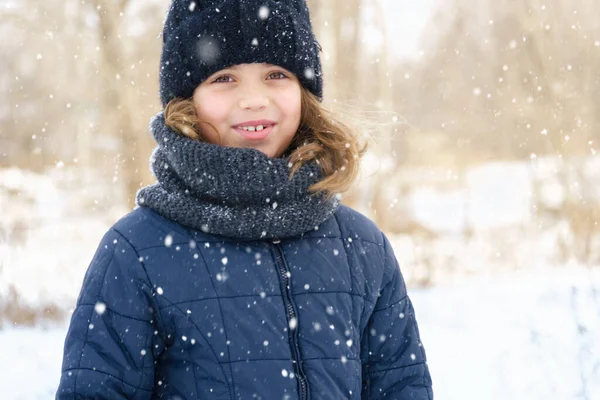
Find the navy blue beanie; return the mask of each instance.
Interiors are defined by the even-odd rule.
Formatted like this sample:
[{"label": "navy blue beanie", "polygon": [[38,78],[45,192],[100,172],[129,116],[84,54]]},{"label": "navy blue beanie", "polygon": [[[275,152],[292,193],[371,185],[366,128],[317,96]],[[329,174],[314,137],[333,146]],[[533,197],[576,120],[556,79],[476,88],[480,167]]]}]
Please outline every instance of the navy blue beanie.
[{"label": "navy blue beanie", "polygon": [[174,0],[166,18],[163,35],[163,46],[160,68],[160,94],[163,107],[171,100],[177,97],[188,98],[192,96],[195,88],[215,72],[233,65],[249,63],[267,63],[280,66],[294,73],[304,87],[321,99],[322,95],[322,69],[319,55],[320,47],[313,34],[308,7],[303,0]]}]

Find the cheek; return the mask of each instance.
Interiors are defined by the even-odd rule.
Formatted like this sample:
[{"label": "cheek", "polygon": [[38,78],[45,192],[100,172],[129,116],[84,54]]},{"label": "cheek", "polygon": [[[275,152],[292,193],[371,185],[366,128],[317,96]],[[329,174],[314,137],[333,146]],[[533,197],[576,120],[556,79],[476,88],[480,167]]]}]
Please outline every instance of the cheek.
[{"label": "cheek", "polygon": [[[201,122],[199,126],[203,139],[210,143],[221,144],[223,139],[223,134],[227,132],[228,110],[220,99],[216,96],[209,96],[195,95],[193,99],[198,118]],[[210,101],[207,99],[210,97]]]},{"label": "cheek", "polygon": [[214,125],[222,124],[228,120],[228,110],[223,101],[216,96],[211,96],[210,101],[202,96],[194,97],[195,108],[198,116],[201,121],[209,122]]},{"label": "cheek", "polygon": [[300,91],[290,91],[290,92],[281,97],[280,108],[282,112],[290,121],[294,121],[294,123],[299,124],[300,119],[301,115],[301,96]]}]

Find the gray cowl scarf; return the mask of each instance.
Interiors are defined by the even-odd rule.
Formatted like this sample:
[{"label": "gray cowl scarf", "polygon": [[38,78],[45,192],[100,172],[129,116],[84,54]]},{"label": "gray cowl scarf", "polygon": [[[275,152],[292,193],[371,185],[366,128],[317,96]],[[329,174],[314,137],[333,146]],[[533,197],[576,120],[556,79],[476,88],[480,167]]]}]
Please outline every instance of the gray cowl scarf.
[{"label": "gray cowl scarf", "polygon": [[304,164],[293,177],[289,179],[289,162],[287,158],[270,158],[255,149],[226,147],[189,139],[166,126],[162,112],[153,118],[150,125],[151,131],[158,145],[151,156],[151,169],[159,182],[139,190],[136,197],[136,205],[151,208],[163,216],[185,226],[222,236],[243,239],[278,238],[297,236],[313,229],[331,216],[339,205],[339,200],[335,197],[327,201],[323,194],[315,195],[308,192],[308,188],[322,178],[321,168],[315,163]]}]

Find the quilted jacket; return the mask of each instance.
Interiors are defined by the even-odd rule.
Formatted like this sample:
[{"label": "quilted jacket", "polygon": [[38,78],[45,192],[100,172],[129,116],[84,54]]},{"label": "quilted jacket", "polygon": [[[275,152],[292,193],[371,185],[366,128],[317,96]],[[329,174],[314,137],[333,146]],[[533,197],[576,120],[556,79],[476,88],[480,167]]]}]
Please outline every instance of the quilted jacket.
[{"label": "quilted jacket", "polygon": [[430,376],[413,309],[398,265],[388,240],[370,220],[342,205],[330,219],[300,237],[263,240],[234,240],[188,229],[162,217],[149,208],[138,208],[121,219],[104,236],[87,271],[66,338],[62,372],[57,399],[352,399],[433,399]]}]

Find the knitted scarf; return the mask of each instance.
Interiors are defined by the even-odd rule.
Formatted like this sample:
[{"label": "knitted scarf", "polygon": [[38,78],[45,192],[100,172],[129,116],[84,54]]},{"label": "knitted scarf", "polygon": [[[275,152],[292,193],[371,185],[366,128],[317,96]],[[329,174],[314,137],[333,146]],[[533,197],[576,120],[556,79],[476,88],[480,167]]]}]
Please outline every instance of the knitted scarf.
[{"label": "knitted scarf", "polygon": [[232,238],[245,239],[278,238],[297,236],[313,229],[331,216],[339,205],[339,200],[335,197],[327,201],[323,194],[314,195],[308,192],[308,188],[322,178],[322,171],[315,162],[305,164],[289,179],[290,164],[287,158],[270,158],[256,149],[227,147],[190,139],[174,131],[165,125],[162,111],[151,120],[150,129],[158,145],[150,159],[151,169],[158,182],[139,190],[136,197],[136,206],[151,208],[161,215],[182,225],[214,234]]}]

